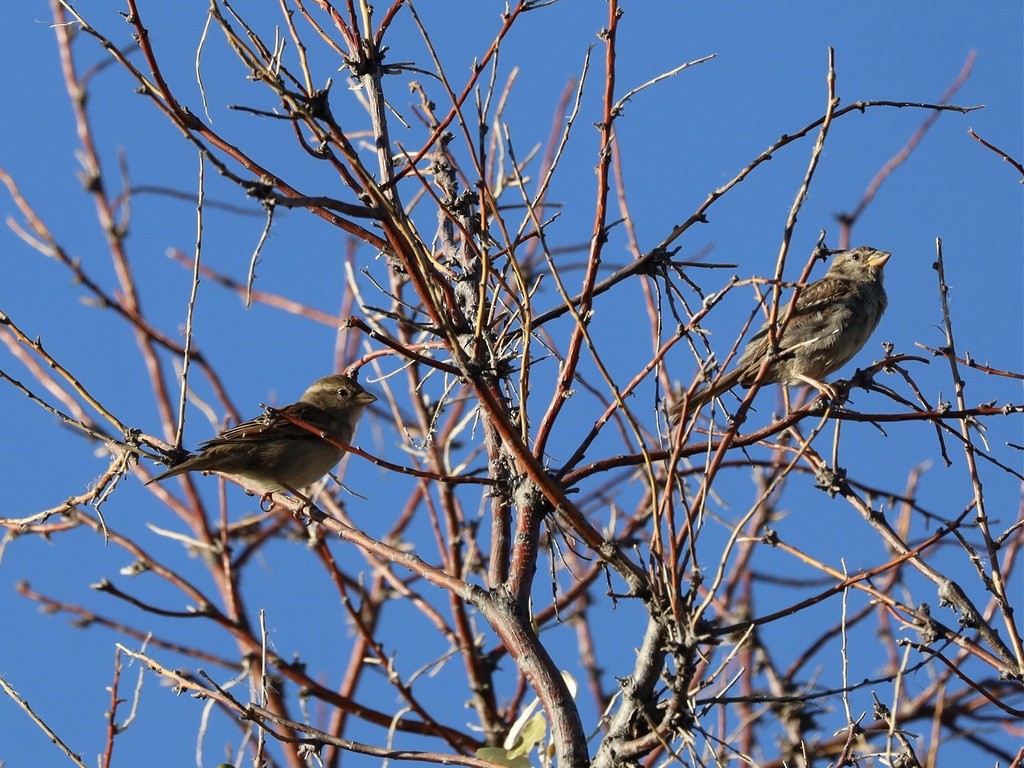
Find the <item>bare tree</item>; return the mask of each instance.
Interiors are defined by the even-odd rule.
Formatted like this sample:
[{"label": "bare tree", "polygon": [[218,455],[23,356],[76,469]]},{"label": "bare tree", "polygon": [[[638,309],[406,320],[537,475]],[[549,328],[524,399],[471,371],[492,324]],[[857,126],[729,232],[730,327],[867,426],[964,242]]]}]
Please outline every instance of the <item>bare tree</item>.
[{"label": "bare tree", "polygon": [[[205,712],[197,738],[208,754],[234,733],[237,746],[221,759],[260,765],[340,765],[346,752],[396,760],[465,765],[937,765],[944,739],[965,740],[988,759],[1020,765],[1021,755],[986,729],[1020,727],[1024,650],[1013,603],[1024,516],[987,501],[1019,494],[1021,447],[987,442],[986,424],[1020,424],[1021,404],[1004,401],[1005,383],[1024,378],[1004,364],[981,365],[961,350],[946,287],[942,241],[935,239],[935,295],[945,342],[931,349],[884,349],[882,356],[836,386],[837,398],[792,388],[772,411],[774,387],[757,385],[669,423],[663,406],[717,377],[764,318],[785,322],[793,293],[812,278],[828,236],[803,253],[791,243],[832,127],[854,116],[909,109],[922,113],[921,136],[941,113],[972,110],[950,103],[970,67],[939,103],[839,100],[835,62],[823,66],[821,116],[791,128],[666,232],[638,234],[617,142],[617,123],[636,94],[709,59],[697,58],[628,92],[616,80],[621,12],[612,0],[601,39],[556,109],[547,146],[524,151],[503,112],[515,80],[497,61],[505,43],[548,2],[525,0],[508,7],[470,74],[446,71],[414,4],[281,0],[277,29],[263,28],[223,0],[212,1],[198,52],[167,50],[136,0],[126,0],[131,46],[74,3],[53,0],[53,19],[86,182],[109,251],[115,288],[59,238],[6,172],[1,177],[20,212],[13,229],[73,276],[83,297],[130,333],[104,352],[112,360],[138,359],[149,377],[154,434],[37,340],[38,330],[0,313],[0,337],[24,373],[3,365],[4,399],[20,392],[109,453],[109,465],[85,493],[27,516],[2,518],[9,537],[44,537],[71,553],[79,530],[128,554],[133,564],[95,586],[126,609],[108,613],[21,585],[22,595],[91,627],[114,630],[118,650],[101,765],[113,765],[125,729],[123,664],[137,661],[147,670],[133,703],[161,695],[147,684],[159,677]],[[207,497],[213,477],[149,486],[132,514],[161,506],[178,524],[141,528],[104,514],[118,495],[181,456],[185,416],[203,408],[214,425],[239,419],[222,365],[201,346],[193,311],[208,300],[201,281],[311,327],[337,331],[335,362],[381,396],[368,424],[378,447],[351,446],[342,467],[381,478],[376,486],[327,482],[300,498],[278,493],[250,514],[256,500],[235,494]],[[88,104],[95,73],[79,64],[100,54],[196,149],[195,251],[175,255],[192,288],[178,334],[141,303],[148,286],[128,240],[130,202],[148,190],[115,179],[96,139]],[[733,278],[736,264],[680,255],[711,211],[777,154],[803,152],[808,159],[767,275]],[[256,278],[256,266],[284,208],[319,217],[345,243],[345,279],[331,313]],[[591,225],[570,244],[555,230],[562,203],[553,196],[587,93],[601,98]],[[208,222],[238,216],[207,196],[212,184],[233,185],[256,203],[266,222],[244,271],[208,266]],[[281,547],[303,579],[284,590],[295,599],[317,582],[315,608],[288,643],[269,640],[263,609],[282,596],[258,576],[261,559],[278,560]],[[239,91],[241,123],[211,119],[222,107],[207,100],[211,50],[223,40],[261,92]],[[940,511],[918,501],[925,461],[962,466],[962,496]],[[894,484],[877,452],[846,437],[860,428],[915,444],[910,473]],[[838,225],[832,245],[845,246],[880,186],[918,144],[916,134]],[[744,288],[760,298],[732,343],[707,335]],[[429,66],[389,47],[393,26],[415,25],[433,58]],[[257,123],[300,152],[273,163],[244,126]],[[374,505],[387,525],[371,536],[349,517],[360,504]],[[311,634],[348,624],[322,667]],[[61,724],[34,713],[11,684],[4,690],[61,745]],[[850,535],[869,545],[870,564],[846,563]],[[598,314],[616,306],[631,309],[618,329]],[[608,269],[611,237],[632,257]],[[444,649],[417,669],[406,666],[423,648]],[[294,242],[294,269],[307,281],[302,242]],[[198,89],[179,73],[195,55]],[[409,123],[413,144],[393,138],[397,123]],[[408,83],[414,103],[402,109],[397,81]]]}]

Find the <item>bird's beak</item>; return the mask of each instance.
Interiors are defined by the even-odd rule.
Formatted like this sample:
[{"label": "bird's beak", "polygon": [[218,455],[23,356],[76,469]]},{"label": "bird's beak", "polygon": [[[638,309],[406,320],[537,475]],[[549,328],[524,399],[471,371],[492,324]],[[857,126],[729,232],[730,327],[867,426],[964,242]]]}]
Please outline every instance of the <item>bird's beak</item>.
[{"label": "bird's beak", "polygon": [[892,256],[891,252],[877,251],[870,256],[867,262],[869,266],[877,268],[882,268]]},{"label": "bird's beak", "polygon": [[355,396],[355,403],[359,405],[368,405],[376,401],[378,399],[373,395],[366,391],[364,391]]}]

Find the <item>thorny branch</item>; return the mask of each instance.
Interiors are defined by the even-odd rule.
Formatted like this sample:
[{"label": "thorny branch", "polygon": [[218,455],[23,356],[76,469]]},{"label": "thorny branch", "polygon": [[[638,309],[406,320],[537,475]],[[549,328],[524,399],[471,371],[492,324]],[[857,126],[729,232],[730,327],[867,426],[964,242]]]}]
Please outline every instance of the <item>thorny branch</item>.
[{"label": "thorny branch", "polygon": [[[992,721],[1011,728],[1024,674],[1024,652],[1010,584],[1020,567],[1024,510],[1013,521],[996,517],[986,495],[990,483],[1024,480],[1004,448],[985,442],[984,428],[1024,414],[1022,403],[968,400],[964,389],[1022,377],[1002,361],[980,366],[957,344],[940,240],[936,263],[945,344],[931,353],[947,361],[956,402],[931,402],[936,365],[888,347],[883,358],[836,385],[837,403],[788,396],[782,415],[757,413],[768,388],[751,387],[727,422],[687,412],[668,435],[659,425],[657,390],[671,386],[672,354],[683,341],[700,364],[690,392],[740,349],[743,334],[723,347],[705,336],[733,288],[754,285],[777,341],[824,247],[824,232],[794,284],[785,280],[801,213],[837,120],[890,108],[924,110],[926,120],[845,221],[844,237],[939,114],[977,109],[947,104],[970,65],[940,104],[862,100],[840,108],[839,73],[829,50],[822,117],[779,138],[667,232],[643,236],[657,246],[644,251],[630,208],[617,129],[634,95],[713,57],[695,59],[630,90],[619,85],[623,15],[613,0],[593,58],[604,62],[599,84],[589,86],[590,57],[565,94],[547,146],[523,154],[504,115],[516,75],[501,83],[503,45],[545,1],[522,0],[504,11],[467,77],[445,71],[432,31],[409,0],[392,1],[379,17],[366,1],[279,0],[286,33],[268,36],[226,1],[211,0],[196,67],[205,119],[188,105],[160,31],[147,29],[137,0],[126,0],[134,52],[91,23],[68,0],[53,0],[55,28],[86,181],[118,289],[105,288],[96,265],[73,258],[5,172],[0,175],[24,221],[8,223],[25,242],[63,267],[91,302],[129,330],[150,387],[161,438],[133,425],[133,417],[1,310],[0,336],[26,375],[0,371],[6,391],[20,393],[113,453],[93,490],[23,516],[2,518],[5,548],[22,536],[47,537],[63,546],[72,528],[101,536],[133,562],[93,587],[132,620],[20,588],[26,599],[155,650],[118,649],[179,691],[208,699],[242,739],[257,731],[249,756],[287,765],[339,765],[345,752],[385,759],[481,766],[558,762],[559,766],[751,763],[851,765],[868,750],[919,761],[907,729],[933,727],[926,749]],[[149,489],[137,508],[165,507],[184,528],[111,524],[98,512],[131,473],[148,480],[151,460],[178,457],[185,418],[198,406],[216,423],[239,420],[223,378],[198,344],[203,279],[301,323],[333,329],[339,369],[372,371],[374,450],[346,444],[343,470],[372,468],[385,483],[355,482],[359,503],[331,482],[265,501],[259,512],[237,520],[240,503],[222,489],[215,508],[202,492],[215,482],[195,477]],[[200,155],[195,255],[174,257],[189,273],[183,344],[142,305],[148,278],[127,240],[132,184],[114,194],[85,98],[96,80],[77,71],[85,40],[95,41]],[[680,243],[717,203],[777,154],[802,147],[810,157],[784,222],[773,275],[707,289],[698,260],[677,258]],[[277,230],[276,207],[307,211],[347,238],[346,276],[331,310],[255,281],[256,259]],[[261,595],[247,575],[297,540],[288,556],[305,559],[336,597],[318,603],[315,625],[343,622],[327,666],[344,674],[331,688],[315,646],[268,644]],[[955,513],[928,508],[919,462],[896,491],[839,435],[857,423],[881,433],[933,428],[937,454],[954,463],[945,444],[962,446],[966,496]],[[203,69],[214,54],[211,29],[274,105],[233,105],[236,115],[265,121],[335,185],[316,189],[323,177],[274,159],[214,126]],[[590,88],[600,94],[591,221],[579,265],[562,259],[551,194]],[[209,218],[230,213],[207,201],[207,165],[262,208],[265,224],[246,279],[202,261]],[[841,638],[842,647],[861,642],[893,704],[856,719],[849,703],[863,683],[820,684],[804,671]],[[648,360],[629,363],[597,329],[595,312],[640,284],[652,342]],[[848,572],[846,540],[807,541],[791,523],[826,516],[882,548]],[[407,23],[426,47],[434,70],[389,59],[398,26]],[[202,669],[207,664],[239,677],[260,693],[246,702]],[[119,654],[105,739],[105,764],[116,756]],[[621,223],[633,261],[608,272],[609,245]],[[394,83],[412,72],[429,80],[408,84],[419,102],[402,113]],[[373,528],[360,529],[346,506],[381,506]],[[847,713],[831,735],[812,703]],[[842,604],[835,626],[814,627],[809,615]],[[618,622],[636,653],[612,652]],[[585,671],[591,700],[577,692],[569,668]],[[924,667],[932,677],[908,694],[906,677]],[[356,721],[377,743],[346,738]],[[171,375],[167,356],[196,366]],[[21,706],[57,744],[58,731]],[[850,394],[866,394],[866,410],[853,409]],[[350,91],[333,83],[339,61]],[[307,581],[285,587],[305,599]],[[318,437],[316,428],[270,408]]]}]

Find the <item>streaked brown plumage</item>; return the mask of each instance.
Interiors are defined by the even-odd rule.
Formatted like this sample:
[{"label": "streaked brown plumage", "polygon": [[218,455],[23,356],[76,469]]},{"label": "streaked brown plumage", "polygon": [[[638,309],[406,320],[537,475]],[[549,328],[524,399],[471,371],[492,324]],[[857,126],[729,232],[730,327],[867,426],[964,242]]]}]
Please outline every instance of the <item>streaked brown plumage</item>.
[{"label": "streaked brown plumage", "polygon": [[[891,253],[863,246],[836,254],[826,274],[819,280],[806,286],[800,293],[790,320],[778,342],[778,352],[761,383],[808,384],[830,397],[835,398],[835,391],[822,380],[848,363],[864,346],[877,326],[888,302],[883,285],[882,271]],[[735,367],[708,386],[699,390],[687,401],[681,400],[670,407],[669,414],[673,421],[678,419],[685,403],[691,413],[713,398],[739,384],[749,389],[769,352],[767,322],[748,343]],[[780,322],[785,312],[780,308]]]},{"label": "streaked brown plumage", "polygon": [[239,479],[245,487],[265,494],[283,490],[299,490],[319,480],[341,459],[343,451],[315,434],[291,422],[281,414],[287,414],[318,429],[324,434],[342,443],[351,443],[359,419],[365,407],[377,399],[350,377],[337,374],[321,378],[308,388],[297,402],[238,425],[201,444],[199,452],[148,482],[155,482],[191,471],[217,472]]}]

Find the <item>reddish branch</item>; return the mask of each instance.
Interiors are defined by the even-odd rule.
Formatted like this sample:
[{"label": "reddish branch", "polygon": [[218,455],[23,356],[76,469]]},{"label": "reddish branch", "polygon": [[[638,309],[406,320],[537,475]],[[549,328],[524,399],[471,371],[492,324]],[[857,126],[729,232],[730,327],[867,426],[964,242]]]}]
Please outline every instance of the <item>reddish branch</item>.
[{"label": "reddish branch", "polygon": [[[76,527],[107,540],[178,597],[154,597],[146,583],[104,580],[95,589],[141,619],[126,622],[22,588],[22,594],[48,608],[141,642],[150,615],[172,620],[148,641],[156,653],[175,653],[198,670],[175,670],[150,654],[126,651],[179,690],[210,698],[243,734],[253,723],[277,761],[299,767],[313,751],[334,767],[348,751],[383,759],[489,766],[477,750],[503,750],[529,700],[542,704],[545,736],[561,766],[738,762],[755,753],[761,764],[851,763],[868,750],[917,759],[904,727],[932,728],[931,743],[990,719],[1010,724],[1024,671],[1024,649],[1008,584],[1020,567],[1024,513],[999,531],[987,505],[984,468],[1014,483],[1021,475],[1001,448],[981,444],[979,425],[1024,414],[1024,405],[967,399],[963,368],[987,383],[1024,376],[959,354],[938,253],[944,345],[929,352],[946,361],[955,403],[931,403],[916,368],[927,359],[892,352],[841,386],[842,402],[787,397],[785,413],[743,432],[753,405],[775,391],[752,386],[726,424],[687,412],[671,435],[659,435],[649,385],[669,386],[669,360],[682,341],[699,363],[690,392],[714,373],[730,345],[706,340],[722,298],[739,285],[754,284],[769,318],[784,327],[818,253],[811,254],[795,284],[783,281],[795,227],[835,120],[881,108],[924,108],[930,115],[903,152],[885,166],[846,223],[851,225],[941,112],[974,110],[943,103],[860,101],[840,109],[836,70],[830,54],[824,116],[773,143],[701,203],[645,253],[630,210],[615,125],[630,103],[618,92],[622,13],[614,0],[604,29],[593,217],[580,267],[557,262],[549,225],[551,184],[585,103],[586,71],[557,105],[570,119],[551,135],[535,177],[532,155],[521,161],[503,112],[515,81],[498,82],[501,46],[541,2],[521,1],[502,14],[469,75],[454,80],[413,5],[394,0],[376,21],[367,3],[318,0],[279,1],[291,47],[270,44],[227,4],[213,3],[209,16],[247,72],[276,100],[275,110],[242,110],[269,120],[352,199],[304,192],[297,167],[273,171],[182,103],[135,0],[127,14],[141,57],[130,57],[65,3],[54,1],[59,50],[91,195],[119,288],[112,294],[60,244],[8,176],[0,174],[27,224],[15,227],[24,240],[58,261],[96,305],[131,329],[167,442],[177,421],[164,354],[183,355],[184,346],[145,314],[120,212],[131,196],[111,192],[86,110],[86,80],[76,70],[69,17],[100,46],[215,169],[270,212],[277,206],[304,209],[345,233],[349,273],[332,314],[270,289],[250,293],[267,307],[339,329],[335,352],[339,369],[371,367],[384,394],[372,421],[412,457],[394,461],[350,445],[344,466],[366,459],[407,496],[397,510],[375,509],[391,528],[375,537],[348,518],[344,495],[331,485],[235,522],[235,499],[222,492],[214,508],[199,493],[203,478],[184,480],[181,497],[156,486],[145,499],[167,505],[189,533],[156,532],[182,546],[160,554],[95,513],[145,452],[170,452],[169,443],[139,432],[2,311],[0,336],[33,378],[19,390],[112,451],[111,463],[92,491],[23,518],[0,521],[11,535],[47,536],[59,543]],[[675,259],[677,243],[720,200],[778,152],[804,145],[817,134],[784,226],[773,276],[705,291],[693,263]],[[329,688],[303,656],[269,648],[250,607],[263,599],[245,577],[269,546],[298,538],[334,594],[315,621],[339,618],[354,630],[336,660],[340,680]],[[945,443],[963,446],[967,495],[954,514],[922,508],[917,468],[899,490],[886,490],[865,467],[839,465],[842,423],[868,423],[881,430],[933,425],[938,454],[950,460]],[[813,482],[824,495],[839,496],[883,553],[852,573],[783,539],[775,529],[801,485]],[[622,370],[593,337],[592,313],[637,279],[643,283],[652,352],[633,370]],[[431,85],[415,85],[414,151],[395,146],[391,132],[396,96],[389,79],[412,65],[386,61],[392,31],[406,20],[416,27],[435,64]],[[864,665],[847,653],[848,638],[863,641],[877,621],[878,684],[899,694],[894,711],[857,719],[847,702],[862,684],[844,678]],[[356,132],[345,88],[314,87],[335,74],[314,71],[311,43],[340,58],[368,111],[369,133]],[[602,279],[614,193],[628,230],[634,260]],[[825,689],[805,679],[823,648],[842,647],[844,684]],[[197,668],[206,663],[244,674],[265,699],[244,702]],[[815,607],[837,615],[781,650],[765,628],[787,629]],[[403,653],[430,631],[447,651],[420,671],[403,668]],[[433,696],[424,675],[449,663],[460,664],[465,688]],[[608,626],[619,620],[633,635],[636,653],[607,655]],[[817,698],[848,717],[834,736],[824,732],[810,706]],[[824,575],[827,585],[763,569],[781,557]],[[209,361],[196,350],[195,359],[231,418],[235,410]],[[376,745],[345,738],[355,718],[381,729]],[[112,686],[105,759],[114,754],[119,666]],[[576,701],[562,672],[582,667],[590,701]],[[240,293],[246,282],[203,267],[196,274]],[[234,653],[208,651],[195,628],[234,643]],[[753,476],[746,508],[727,509],[742,493],[732,483],[741,473]],[[844,400],[851,390],[870,392],[873,413],[854,410]],[[197,554],[207,579],[186,578],[179,558]],[[454,699],[471,707],[468,726],[448,726]],[[394,749],[394,737],[414,737],[440,751]],[[935,678],[910,694],[905,677],[925,667]],[[911,665],[894,628],[918,633]],[[954,554],[963,558],[973,584],[942,566]],[[323,724],[305,723],[305,700],[323,705]],[[396,699],[395,711],[365,705],[384,691]],[[122,435],[109,435],[91,422],[89,407]],[[767,589],[796,591],[768,608]],[[568,634],[577,645],[574,658],[553,640]],[[897,511],[882,514],[878,497],[888,497]],[[580,421],[577,403],[597,403]],[[371,489],[374,505],[392,496]],[[954,608],[960,627],[939,612]]]}]

